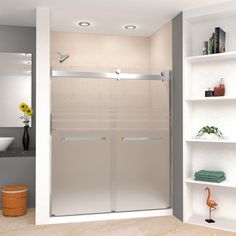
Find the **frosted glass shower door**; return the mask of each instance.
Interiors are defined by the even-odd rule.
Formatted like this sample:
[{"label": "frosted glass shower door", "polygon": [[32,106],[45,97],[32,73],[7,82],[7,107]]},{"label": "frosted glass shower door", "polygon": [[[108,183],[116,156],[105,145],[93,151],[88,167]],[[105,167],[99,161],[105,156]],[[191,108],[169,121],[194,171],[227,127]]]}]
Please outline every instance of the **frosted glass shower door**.
[{"label": "frosted glass shower door", "polygon": [[110,80],[83,79],[77,78],[54,78],[52,84],[52,92],[53,96],[52,101],[52,123],[53,127],[52,136],[52,186],[51,209],[51,214],[57,216],[66,215],[87,214],[107,212],[111,212],[111,153],[110,148],[111,144],[110,131],[110,115],[109,111],[110,105]]},{"label": "frosted glass shower door", "polygon": [[113,92],[115,112],[114,121],[116,133],[115,134],[115,175],[114,179],[115,185],[115,211],[131,211],[155,209],[162,209],[170,207],[170,143],[169,132],[170,128],[169,117],[169,82],[141,80],[123,80],[121,81],[114,81],[113,86]]},{"label": "frosted glass shower door", "polygon": [[162,209],[170,207],[170,134],[169,81],[151,80],[124,79],[119,80],[108,78],[75,78],[57,77],[52,79],[52,175],[51,214],[56,216],[131,211]]}]

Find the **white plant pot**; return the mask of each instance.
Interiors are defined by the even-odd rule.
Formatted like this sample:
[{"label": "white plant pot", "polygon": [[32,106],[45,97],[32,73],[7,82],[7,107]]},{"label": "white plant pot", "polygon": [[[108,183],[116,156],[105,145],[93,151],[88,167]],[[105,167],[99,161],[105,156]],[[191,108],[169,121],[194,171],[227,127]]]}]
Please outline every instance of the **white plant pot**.
[{"label": "white plant pot", "polygon": [[201,139],[212,140],[216,140],[220,139],[218,135],[217,137],[217,135],[213,133],[214,134],[209,134],[205,133],[199,138]]}]

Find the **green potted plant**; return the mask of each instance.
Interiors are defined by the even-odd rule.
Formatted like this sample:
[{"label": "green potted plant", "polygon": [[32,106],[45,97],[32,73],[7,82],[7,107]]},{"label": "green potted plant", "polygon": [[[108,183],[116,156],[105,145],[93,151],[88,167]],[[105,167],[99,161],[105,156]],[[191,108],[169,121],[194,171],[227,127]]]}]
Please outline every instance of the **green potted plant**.
[{"label": "green potted plant", "polygon": [[217,127],[213,126],[205,126],[201,128],[198,133],[195,137],[195,138],[212,139],[222,139],[226,138],[224,137],[222,132]]}]

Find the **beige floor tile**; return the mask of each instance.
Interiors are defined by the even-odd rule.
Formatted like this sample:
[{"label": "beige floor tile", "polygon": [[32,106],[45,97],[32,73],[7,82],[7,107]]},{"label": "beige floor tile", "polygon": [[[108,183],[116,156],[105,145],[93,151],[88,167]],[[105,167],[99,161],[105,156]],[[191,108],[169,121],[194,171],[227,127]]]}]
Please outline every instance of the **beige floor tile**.
[{"label": "beige floor tile", "polygon": [[0,236],[231,236],[236,235],[236,233],[233,233],[210,229],[183,223],[174,217],[169,216],[165,217],[160,217],[144,218],[124,220],[109,221],[78,223],[54,225],[38,226],[34,226],[34,210],[30,209],[26,216],[14,218],[11,218],[0,216]]}]

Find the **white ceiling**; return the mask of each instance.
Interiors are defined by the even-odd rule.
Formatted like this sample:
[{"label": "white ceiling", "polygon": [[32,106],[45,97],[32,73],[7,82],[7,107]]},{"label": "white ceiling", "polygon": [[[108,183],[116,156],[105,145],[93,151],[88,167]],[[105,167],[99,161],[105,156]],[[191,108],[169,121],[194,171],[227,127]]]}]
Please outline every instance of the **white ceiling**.
[{"label": "white ceiling", "polygon": [[[169,21],[181,11],[198,7],[230,1],[228,0],[115,0],[43,0],[0,0],[0,25],[10,25],[31,26],[35,26],[35,8],[40,7],[47,7],[51,8],[51,29],[57,31],[63,31],[80,32],[93,33],[140,36],[150,36],[162,26]],[[80,28],[76,26],[76,22],[85,20],[93,23],[90,28]],[[137,29],[134,31],[129,31],[122,29],[125,24],[132,24],[137,25]]]}]

